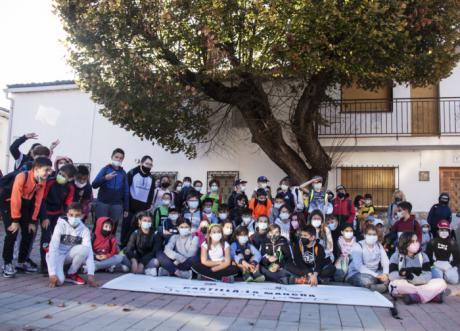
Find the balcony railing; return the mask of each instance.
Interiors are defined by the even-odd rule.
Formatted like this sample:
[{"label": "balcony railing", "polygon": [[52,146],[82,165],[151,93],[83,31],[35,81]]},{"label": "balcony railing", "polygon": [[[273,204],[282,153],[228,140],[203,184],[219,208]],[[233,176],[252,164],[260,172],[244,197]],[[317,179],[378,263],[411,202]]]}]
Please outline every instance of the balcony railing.
[{"label": "balcony railing", "polygon": [[329,101],[322,104],[320,111],[324,122],[318,125],[318,130],[320,137],[337,137],[358,136],[362,137],[383,136],[395,137],[410,136],[433,136],[460,135],[460,97],[453,98],[401,98],[389,100],[383,99],[370,99]]}]

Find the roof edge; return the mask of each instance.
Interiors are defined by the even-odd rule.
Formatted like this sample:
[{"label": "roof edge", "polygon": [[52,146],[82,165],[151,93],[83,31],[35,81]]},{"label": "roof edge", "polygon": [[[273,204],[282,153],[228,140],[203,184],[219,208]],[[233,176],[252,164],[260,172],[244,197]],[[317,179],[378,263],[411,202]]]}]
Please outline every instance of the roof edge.
[{"label": "roof edge", "polygon": [[23,83],[15,84],[11,84],[7,85],[5,91],[15,93],[27,92],[44,91],[58,90],[73,89],[79,89],[74,80],[56,80],[58,81],[44,82]]}]

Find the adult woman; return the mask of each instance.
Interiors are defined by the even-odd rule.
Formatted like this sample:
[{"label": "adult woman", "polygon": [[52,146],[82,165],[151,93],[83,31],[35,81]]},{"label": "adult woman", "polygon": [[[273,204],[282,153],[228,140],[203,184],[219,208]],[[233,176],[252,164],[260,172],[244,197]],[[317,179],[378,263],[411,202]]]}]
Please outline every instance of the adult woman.
[{"label": "adult woman", "polygon": [[390,257],[390,295],[397,297],[402,297],[406,304],[434,302],[439,303],[443,301],[442,296],[447,286],[444,279],[432,279],[431,266],[427,255],[420,250],[420,243],[416,234],[412,232],[404,232],[399,239],[398,246],[398,250]]},{"label": "adult woman", "polygon": [[201,246],[200,259],[192,264],[192,270],[199,275],[200,278],[210,279],[225,282],[233,282],[234,276],[238,274],[238,268],[231,263],[230,245],[224,241],[221,224],[213,224],[209,226],[206,240]]}]

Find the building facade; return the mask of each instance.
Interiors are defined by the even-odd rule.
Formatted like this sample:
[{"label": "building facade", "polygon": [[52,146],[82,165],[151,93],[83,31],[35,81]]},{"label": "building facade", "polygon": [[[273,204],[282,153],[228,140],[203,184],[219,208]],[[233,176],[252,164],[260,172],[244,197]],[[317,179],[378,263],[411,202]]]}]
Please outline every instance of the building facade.
[{"label": "building facade", "polygon": [[[327,124],[318,128],[322,145],[333,154],[334,167],[329,176],[328,187],[332,189],[339,183],[344,184],[353,196],[357,194],[372,193],[376,206],[384,208],[389,202],[395,188],[402,189],[417,212],[427,212],[442,191],[450,191],[453,211],[460,211],[460,64],[450,76],[435,86],[416,88],[408,86],[391,86],[375,91],[365,91],[356,87],[338,88],[332,91],[335,101],[323,104],[321,111]],[[58,138],[62,141],[55,154],[69,156],[77,163],[89,164],[93,177],[100,168],[109,162],[111,151],[118,146],[126,151],[124,166],[127,170],[135,166],[143,155],[151,155],[154,159],[154,170],[157,175],[166,173],[173,178],[191,177],[207,183],[210,178],[219,178],[228,195],[235,177],[249,181],[248,188],[254,188],[259,175],[266,175],[274,188],[285,174],[255,145],[246,140],[229,152],[200,154],[195,160],[189,160],[182,154],[172,154],[114,125],[98,113],[100,106],[91,101],[89,94],[83,92],[71,81],[49,83],[9,85],[6,91],[13,101],[10,113],[10,128],[8,144],[24,133],[33,132],[38,134],[40,143],[49,144]],[[12,169],[13,161],[10,155],[2,164],[2,170]],[[27,151],[32,142],[27,142],[22,150]],[[246,133],[244,127],[240,129],[242,136]]]}]

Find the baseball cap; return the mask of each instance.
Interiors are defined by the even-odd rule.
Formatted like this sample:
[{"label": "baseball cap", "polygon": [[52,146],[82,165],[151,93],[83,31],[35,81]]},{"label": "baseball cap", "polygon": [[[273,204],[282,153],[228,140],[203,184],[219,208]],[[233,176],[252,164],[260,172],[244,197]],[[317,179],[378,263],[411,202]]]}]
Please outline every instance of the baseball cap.
[{"label": "baseball cap", "polygon": [[438,228],[441,229],[449,229],[450,231],[450,224],[447,220],[443,219],[438,222]]},{"label": "baseball cap", "polygon": [[269,182],[268,178],[265,176],[259,176],[257,180],[257,182]]},{"label": "baseball cap", "polygon": [[235,181],[234,186],[237,186],[241,184],[246,184],[247,182],[247,181],[239,179]]}]

